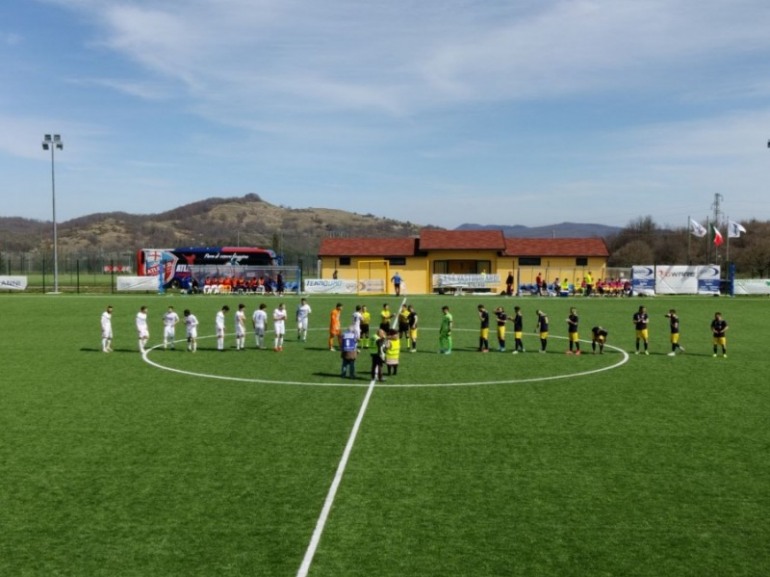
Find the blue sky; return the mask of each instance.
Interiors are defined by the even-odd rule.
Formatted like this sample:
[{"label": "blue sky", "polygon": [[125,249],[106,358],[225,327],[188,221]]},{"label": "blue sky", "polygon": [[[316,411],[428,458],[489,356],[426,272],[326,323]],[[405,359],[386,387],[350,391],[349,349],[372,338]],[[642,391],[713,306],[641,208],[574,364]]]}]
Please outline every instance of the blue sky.
[{"label": "blue sky", "polygon": [[545,225],[563,221],[594,222],[618,226],[648,215],[659,224],[685,227],[688,215],[705,222],[717,193],[722,195],[721,209],[733,220],[770,219],[770,4],[765,0],[569,0],[322,0],[5,0],[0,5],[0,215],[51,220],[50,155],[40,148],[43,133],[61,133],[65,147],[56,156],[57,221],[99,212],[155,213],[209,197],[236,197],[255,192],[270,203],[294,208],[325,207],[453,228],[463,223]]}]

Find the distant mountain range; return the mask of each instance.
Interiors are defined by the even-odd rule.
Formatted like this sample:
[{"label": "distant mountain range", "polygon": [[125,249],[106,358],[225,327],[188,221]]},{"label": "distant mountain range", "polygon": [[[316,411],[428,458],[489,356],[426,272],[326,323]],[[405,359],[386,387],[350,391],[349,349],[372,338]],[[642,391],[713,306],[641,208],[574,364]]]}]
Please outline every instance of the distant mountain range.
[{"label": "distant mountain range", "polygon": [[537,227],[529,227],[522,225],[485,225],[469,223],[464,223],[454,230],[503,230],[505,237],[522,238],[587,238],[600,237],[604,238],[619,233],[623,228],[592,223],[584,223],[562,222],[562,223]]},{"label": "distant mountain range", "polygon": [[[97,213],[62,222],[58,226],[58,240],[61,251],[83,254],[136,250],[141,247],[238,245],[243,246],[269,246],[285,254],[312,256],[316,254],[321,238],[331,236],[354,237],[398,237],[418,235],[423,225],[334,209],[314,208],[296,209],[268,203],[255,194],[237,198],[212,198],[186,205],[158,214]],[[0,251],[51,250],[51,223],[16,217],[0,217]],[[567,238],[606,237],[619,232],[619,228],[596,224],[564,223],[540,227],[464,224],[455,230],[499,229],[508,237]]]}]

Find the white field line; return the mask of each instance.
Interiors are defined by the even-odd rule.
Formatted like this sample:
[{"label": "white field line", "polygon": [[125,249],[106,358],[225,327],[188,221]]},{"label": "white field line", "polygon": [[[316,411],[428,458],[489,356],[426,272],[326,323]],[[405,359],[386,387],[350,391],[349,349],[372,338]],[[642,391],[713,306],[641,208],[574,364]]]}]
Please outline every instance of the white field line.
[{"label": "white field line", "polygon": [[306,577],[309,571],[324,530],[347,464],[361,424],[374,389],[376,381],[372,380],[369,385],[367,392],[360,409],[331,485],[303,560],[297,573],[297,577]]},{"label": "white field line", "polygon": [[[478,381],[431,383],[397,383],[389,382],[385,389],[422,388],[453,388],[471,386],[489,386],[509,384],[521,384],[561,380],[584,376],[588,376],[615,369],[627,363],[630,359],[629,353],[619,347],[607,344],[604,348],[617,351],[621,356],[619,360],[613,364],[591,370],[519,379],[506,379],[491,381]],[[141,355],[144,361],[150,365],[162,370],[189,376],[216,380],[260,384],[269,384],[316,387],[360,388],[363,384],[347,383],[320,383],[308,381],[285,381],[271,380],[248,377],[239,377],[197,372],[169,367],[161,364],[150,359],[149,353],[162,348],[162,343],[147,349],[146,354]],[[567,337],[553,335],[548,337],[567,341]],[[200,336],[198,340],[214,338],[215,335]],[[590,341],[580,340],[581,343],[590,344]],[[177,343],[184,343],[184,340],[178,340]],[[458,329],[468,331],[475,329]]]}]

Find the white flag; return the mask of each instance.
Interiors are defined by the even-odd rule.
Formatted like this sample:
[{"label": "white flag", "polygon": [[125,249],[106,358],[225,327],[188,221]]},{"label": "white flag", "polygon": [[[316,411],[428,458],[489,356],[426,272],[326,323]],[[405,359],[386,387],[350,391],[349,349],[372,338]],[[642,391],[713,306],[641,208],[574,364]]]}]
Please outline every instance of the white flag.
[{"label": "white flag", "polygon": [[705,237],[708,233],[707,229],[697,222],[691,218],[689,219],[690,225],[690,231],[694,236],[699,237]]},{"label": "white flag", "polygon": [[747,233],[746,229],[742,225],[737,222],[729,221],[728,224],[728,238],[736,238],[740,237],[742,233]]}]

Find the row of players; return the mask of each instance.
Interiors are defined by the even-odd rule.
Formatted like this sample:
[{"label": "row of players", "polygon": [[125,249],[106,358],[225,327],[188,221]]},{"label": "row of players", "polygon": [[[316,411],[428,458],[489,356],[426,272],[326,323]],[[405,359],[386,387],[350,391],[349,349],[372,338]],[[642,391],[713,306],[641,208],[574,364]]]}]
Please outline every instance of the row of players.
[{"label": "row of players", "polygon": [[[506,352],[506,322],[512,321],[515,341],[513,355],[524,351],[523,340],[524,322],[521,307],[515,305],[513,315],[508,315],[501,306],[494,310],[497,326],[498,351]],[[406,338],[410,352],[417,352],[418,316],[413,306],[403,304],[398,315],[398,338]],[[635,354],[649,354],[649,315],[644,305],[632,317],[636,332]],[[369,345],[369,330],[371,315],[365,306],[357,304],[350,327],[358,341],[366,349]],[[450,355],[453,347],[452,333],[453,319],[448,306],[443,306],[439,335],[439,352]],[[275,336],[273,350],[282,352],[286,330],[287,312],[283,303],[279,303],[272,315]],[[718,311],[711,323],[714,357],[720,346],[723,357],[727,355],[726,332],[729,326]],[[575,307],[570,307],[567,323],[569,347],[566,354],[581,354],[579,334],[579,316]],[[266,305],[262,302],[251,317],[258,348],[265,348],[265,337],[268,321]],[[333,351],[342,338],[341,321],[343,303],[337,303],[330,315],[328,348]],[[176,326],[181,320],[172,305],[163,316],[164,332],[163,336],[164,348],[174,348]],[[670,309],[666,316],[669,320],[671,350],[669,357],[685,350],[680,341],[680,321],[675,309]],[[311,307],[303,297],[296,310],[297,340],[306,341]],[[149,338],[149,329],[146,306],[142,306],[135,318],[139,350],[144,354]],[[481,303],[477,308],[480,320],[479,352],[489,352],[490,313]],[[187,308],[183,313],[188,351],[197,351],[197,332],[199,321]],[[236,350],[245,349],[247,315],[244,304],[239,304],[235,316]],[[101,316],[102,352],[112,352],[112,306],[108,306]],[[536,330],[540,339],[540,353],[546,353],[550,321],[546,313],[538,308]],[[226,316],[230,309],[225,304],[215,317],[215,332],[218,350],[223,350],[226,328]],[[600,325],[592,327],[592,351],[602,354],[609,332]],[[393,315],[386,302],[380,312],[380,329],[389,334],[393,325]]]},{"label": "row of players", "polygon": [[[182,320],[171,304],[162,317],[163,325],[163,349],[175,348],[176,326],[183,320],[186,329],[187,349],[192,352],[197,351],[197,344],[199,320],[189,309],[184,309]],[[150,337],[147,306],[141,306],[135,318],[139,352],[144,353]],[[275,351],[282,351],[286,327],[287,312],[283,303],[279,303],[272,316],[275,334]],[[112,342],[113,338],[112,319],[113,306],[108,305],[101,316],[101,347],[103,352],[112,352]],[[265,334],[268,322],[266,306],[263,302],[251,317],[258,347],[265,348]],[[235,316],[236,349],[240,350],[245,349],[246,331],[246,305],[239,304]],[[218,350],[225,350],[226,317],[230,310],[229,305],[225,305],[215,315],[215,332]],[[308,321],[311,310],[304,297],[298,306],[296,315],[299,340],[307,339]]]},{"label": "row of players", "polygon": [[[499,352],[505,352],[505,325],[508,320],[514,324],[515,347],[512,354],[523,352],[523,315],[519,306],[515,306],[513,316],[507,315],[501,306],[494,310],[497,324],[498,348]],[[634,353],[649,355],[649,316],[646,307],[642,305],[631,317],[636,331],[635,349]],[[720,346],[723,357],[727,357],[727,346],[726,333],[729,325],[720,312],[716,312],[710,326],[713,340],[713,356],[716,357]],[[571,307],[566,321],[567,325],[569,347],[566,353],[580,355],[579,318],[576,307]],[[667,355],[672,356],[685,351],[680,342],[680,321],[676,310],[672,308],[665,315],[669,322],[671,351]],[[490,315],[484,305],[480,303],[478,310],[481,326],[478,351],[489,352],[489,337]],[[540,338],[540,353],[546,353],[549,330],[549,319],[547,314],[538,308],[536,330]],[[598,325],[591,328],[592,342],[592,351],[602,353],[608,336],[608,330]],[[444,319],[449,312],[445,306]],[[451,352],[451,339],[448,348]],[[451,328],[451,314],[449,324]]]}]

